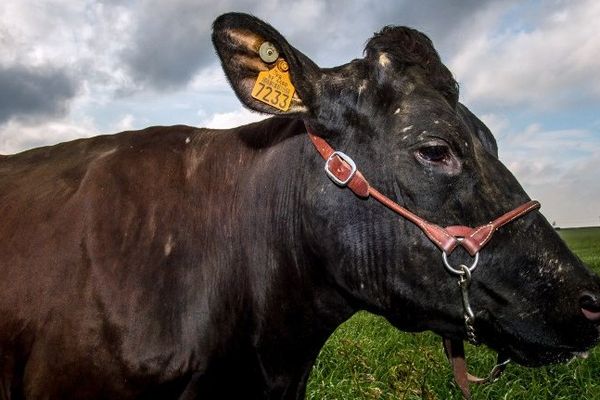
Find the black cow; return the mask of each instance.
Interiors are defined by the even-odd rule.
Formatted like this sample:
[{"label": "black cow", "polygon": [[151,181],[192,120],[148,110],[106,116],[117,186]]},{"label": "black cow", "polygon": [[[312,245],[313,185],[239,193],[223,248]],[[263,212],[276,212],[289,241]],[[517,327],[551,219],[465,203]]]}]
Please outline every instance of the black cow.
[{"label": "black cow", "polygon": [[[307,127],[334,148],[344,151],[357,165],[369,184],[424,219],[443,225],[482,225],[530,199],[497,157],[495,141],[483,123],[458,102],[458,87],[425,35],[409,28],[386,27],[367,42],[365,57],[335,68],[321,69],[266,23],[244,14],[227,14],[215,20],[213,40],[233,89],[246,107],[281,116],[230,130],[210,130],[184,126],[160,127],[70,142],[0,158],[0,399],[301,399],[304,395],[307,378],[321,346],[340,323],[362,308],[384,316],[402,331],[431,330],[455,342],[470,337],[525,365],[537,365],[565,360],[597,343],[600,281],[571,253],[539,212],[533,211],[501,227],[481,251],[467,292],[474,320],[465,324],[466,309],[456,280],[467,277],[459,263],[472,261],[464,250],[455,251],[448,262],[460,268],[457,275],[445,269],[438,246],[415,223],[396,214],[373,199],[361,197],[331,182],[323,170],[323,159],[307,135]],[[328,160],[338,166],[329,173],[352,172],[349,158],[342,155]],[[446,237],[453,247],[461,243]]]}]

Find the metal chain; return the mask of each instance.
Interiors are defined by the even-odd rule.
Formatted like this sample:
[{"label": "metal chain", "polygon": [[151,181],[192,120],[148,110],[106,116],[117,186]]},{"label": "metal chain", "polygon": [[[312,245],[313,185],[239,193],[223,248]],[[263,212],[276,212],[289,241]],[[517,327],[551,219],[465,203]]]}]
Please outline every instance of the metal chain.
[{"label": "metal chain", "polygon": [[464,314],[464,319],[467,336],[468,341],[473,344],[478,344],[477,339],[475,333],[474,323],[475,317],[474,313],[470,305],[468,291],[471,281],[471,269],[462,263],[459,267],[462,273],[459,275],[458,284],[461,289],[462,299]]}]

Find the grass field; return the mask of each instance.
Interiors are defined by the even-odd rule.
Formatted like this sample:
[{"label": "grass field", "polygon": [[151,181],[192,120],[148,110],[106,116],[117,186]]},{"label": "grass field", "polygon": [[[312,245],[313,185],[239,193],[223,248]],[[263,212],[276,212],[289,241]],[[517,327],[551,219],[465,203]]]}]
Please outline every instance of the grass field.
[{"label": "grass field", "polygon": [[[397,331],[382,318],[366,313],[359,313],[339,327],[323,348],[312,372],[307,391],[307,399],[414,399],[441,400],[462,399],[452,380],[452,373],[443,353],[439,337],[430,333],[410,334]],[[587,360],[575,360],[566,365],[558,365],[536,369],[530,369],[511,364],[500,380],[490,385],[473,387],[474,400],[490,399],[567,400],[600,400],[600,347],[596,347]],[[560,229],[560,234],[574,252],[591,268],[600,274],[600,228]],[[495,354],[482,347],[467,346],[467,354],[471,370],[484,376],[494,363]]]}]

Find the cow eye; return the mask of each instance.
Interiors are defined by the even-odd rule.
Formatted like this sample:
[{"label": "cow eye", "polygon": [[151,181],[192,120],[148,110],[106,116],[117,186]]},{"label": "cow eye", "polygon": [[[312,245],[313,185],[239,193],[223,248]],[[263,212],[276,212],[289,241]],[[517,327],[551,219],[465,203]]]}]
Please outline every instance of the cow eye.
[{"label": "cow eye", "polygon": [[434,163],[439,163],[444,162],[450,159],[451,155],[450,150],[446,145],[437,144],[433,144],[422,147],[417,150],[417,157],[427,162]]},{"label": "cow eye", "polygon": [[441,139],[436,139],[423,143],[415,150],[414,155],[418,162],[427,167],[432,167],[437,171],[449,175],[456,175],[460,173],[462,167],[462,163],[451,149],[448,143]]}]

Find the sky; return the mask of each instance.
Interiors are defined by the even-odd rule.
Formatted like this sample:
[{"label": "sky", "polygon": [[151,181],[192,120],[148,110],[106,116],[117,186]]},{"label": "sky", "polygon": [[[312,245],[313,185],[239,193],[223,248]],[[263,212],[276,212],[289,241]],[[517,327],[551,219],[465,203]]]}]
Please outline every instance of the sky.
[{"label": "sky", "polygon": [[544,216],[561,227],[600,225],[600,32],[600,2],[596,0],[552,1],[470,0],[437,1],[247,0],[3,0],[0,4],[0,154],[10,154],[63,141],[155,125],[184,124],[211,127],[230,127],[264,118],[243,108],[227,84],[210,40],[211,23],[217,15],[230,11],[249,12],[270,23],[295,46],[324,68],[339,65],[360,57],[367,39],[386,25],[408,25],[427,34],[461,86],[460,100],[486,123],[498,141],[501,159],[516,176],[532,198],[541,200]]}]

